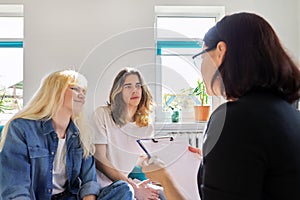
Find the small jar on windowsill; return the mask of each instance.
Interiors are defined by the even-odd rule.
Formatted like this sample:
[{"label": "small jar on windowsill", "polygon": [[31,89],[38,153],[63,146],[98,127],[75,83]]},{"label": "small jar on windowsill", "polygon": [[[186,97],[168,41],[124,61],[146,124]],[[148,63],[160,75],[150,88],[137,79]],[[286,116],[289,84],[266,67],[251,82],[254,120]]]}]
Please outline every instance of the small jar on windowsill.
[{"label": "small jar on windowsill", "polygon": [[171,121],[174,123],[175,123],[179,122],[180,116],[180,111],[178,109],[174,108],[175,109],[172,109]]}]

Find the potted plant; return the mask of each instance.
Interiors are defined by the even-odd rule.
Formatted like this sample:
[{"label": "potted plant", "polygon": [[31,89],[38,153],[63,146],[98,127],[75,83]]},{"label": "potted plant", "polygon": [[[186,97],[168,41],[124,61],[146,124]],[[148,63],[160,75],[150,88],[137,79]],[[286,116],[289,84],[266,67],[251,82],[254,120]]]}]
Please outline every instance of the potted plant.
[{"label": "potted plant", "polygon": [[176,93],[168,94],[170,93],[165,93],[163,96],[163,110],[171,113],[170,117],[171,115],[172,122],[180,122],[178,121],[185,122],[190,122],[194,121],[194,105],[195,97],[192,93],[194,89],[195,88],[189,87],[188,88],[184,88],[180,90]]},{"label": "potted plant", "polygon": [[0,100],[0,113],[4,113],[4,111],[8,108],[5,106],[4,97],[5,97],[5,93],[1,95]]},{"label": "potted plant", "polygon": [[5,92],[6,92],[4,89],[3,94],[1,90],[0,92],[1,93],[0,96],[0,113],[5,113],[5,111],[10,110],[12,110],[12,108],[10,104],[11,101],[10,100],[5,98],[6,94]]},{"label": "potted plant", "polygon": [[208,105],[208,95],[206,92],[206,90],[205,85],[203,81],[198,80],[197,82],[197,86],[194,89],[192,93],[193,95],[197,97],[197,102],[196,100],[197,105],[194,106],[195,116],[195,121],[207,121],[209,117],[210,113],[210,105]]}]

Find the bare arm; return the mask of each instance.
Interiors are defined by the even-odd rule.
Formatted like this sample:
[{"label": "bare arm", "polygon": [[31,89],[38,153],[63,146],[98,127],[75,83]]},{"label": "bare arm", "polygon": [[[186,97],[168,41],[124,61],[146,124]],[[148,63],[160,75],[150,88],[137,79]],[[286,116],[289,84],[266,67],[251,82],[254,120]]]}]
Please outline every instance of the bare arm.
[{"label": "bare arm", "polygon": [[[167,199],[178,200],[185,200],[185,199],[176,186],[175,186],[173,181],[169,174],[165,171],[165,173],[163,173],[157,172],[160,173],[162,178],[158,179],[158,180],[162,185],[164,189],[165,193]],[[151,175],[147,174],[147,176],[152,180]]]},{"label": "bare arm", "polygon": [[150,197],[150,196],[154,199],[158,199],[158,191],[148,187],[147,186],[150,180],[148,180],[144,181],[139,184],[134,183],[134,182],[116,169],[108,159],[106,155],[106,149],[107,145],[105,144],[97,144],[96,147],[96,151],[94,155],[96,162],[96,168],[103,173],[110,179],[113,181],[119,180],[123,180],[131,184],[134,189],[135,195],[138,199],[146,199],[146,197]]},{"label": "bare arm", "polygon": [[165,168],[163,164],[157,161],[152,162],[149,166],[147,163],[148,163],[148,159],[146,157],[145,159],[142,163],[143,172],[145,173],[147,177],[154,181],[158,182],[163,186],[165,194],[167,199],[178,200],[185,200],[184,196],[175,185],[173,180],[172,179],[172,178]]},{"label": "bare arm", "polygon": [[106,144],[97,144],[96,147],[96,151],[94,155],[95,157],[96,164],[96,168],[103,173],[110,179],[113,181],[119,180],[123,180],[128,182],[128,178],[123,174],[117,170],[107,158],[106,153]]}]

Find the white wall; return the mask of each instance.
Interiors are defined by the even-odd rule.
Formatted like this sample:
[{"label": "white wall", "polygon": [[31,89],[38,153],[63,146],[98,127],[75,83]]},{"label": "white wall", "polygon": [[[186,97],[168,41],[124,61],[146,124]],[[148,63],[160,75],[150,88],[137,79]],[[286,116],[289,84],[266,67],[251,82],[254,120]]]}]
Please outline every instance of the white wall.
[{"label": "white wall", "polygon": [[49,1],[43,0],[0,0],[0,3],[23,3],[25,16],[25,34],[24,47],[25,51],[24,72],[24,99],[26,103],[39,85],[41,78],[50,72],[65,68],[74,68],[86,75],[89,81],[88,111],[93,110],[95,106],[105,103],[113,78],[120,68],[128,65],[133,66],[139,65],[147,81],[153,86],[155,82],[155,59],[154,38],[152,29],[154,21],[154,5],[224,5],[227,14],[240,11],[250,11],[260,14],[268,20],[278,34],[283,44],[295,59],[299,59],[300,55],[300,30],[299,26],[300,16],[298,0],[274,0],[188,0],[183,1],[177,0],[91,0],[87,1],[79,0],[53,0]]}]

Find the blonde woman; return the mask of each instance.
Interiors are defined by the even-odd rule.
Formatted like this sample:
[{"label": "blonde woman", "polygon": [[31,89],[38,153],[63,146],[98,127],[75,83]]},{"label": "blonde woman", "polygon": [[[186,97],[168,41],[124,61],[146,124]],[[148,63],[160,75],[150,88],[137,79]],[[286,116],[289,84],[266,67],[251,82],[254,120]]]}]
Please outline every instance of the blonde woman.
[{"label": "blonde woman", "polygon": [[98,179],[101,185],[106,185],[117,180],[124,180],[131,184],[134,188],[135,196],[138,200],[143,199],[159,199],[159,191],[150,187],[148,179],[138,183],[133,182],[128,176],[139,156],[142,152],[136,143],[136,139],[140,138],[151,137],[153,134],[153,127],[149,121],[149,116],[153,102],[152,96],[140,72],[133,68],[124,68],[119,72],[115,78],[110,92],[109,101],[106,106],[101,106],[96,109],[94,113],[95,140],[96,152],[95,154]]},{"label": "blonde woman", "polygon": [[[95,150],[94,145],[91,144],[90,135],[85,126],[82,114],[83,107],[85,103],[85,98],[87,86],[87,81],[84,76],[72,70],[63,70],[48,75],[43,81],[40,88],[25,108],[15,115],[5,126],[2,133],[2,137],[0,145],[0,199],[17,199],[44,200],[65,199],[72,200],[79,199],[89,200],[98,198],[107,199],[115,195],[117,199],[132,199],[132,193],[126,182],[117,182],[112,186],[120,190],[113,191],[111,186],[100,190],[100,186],[96,181],[95,163],[92,156]],[[122,194],[122,198],[117,197]]]}]

